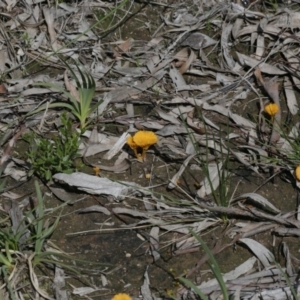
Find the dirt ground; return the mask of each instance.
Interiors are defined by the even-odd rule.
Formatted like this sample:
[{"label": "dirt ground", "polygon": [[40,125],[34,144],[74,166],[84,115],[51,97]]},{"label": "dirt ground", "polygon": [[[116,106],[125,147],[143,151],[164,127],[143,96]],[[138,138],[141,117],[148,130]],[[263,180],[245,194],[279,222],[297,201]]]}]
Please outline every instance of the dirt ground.
[{"label": "dirt ground", "polygon": [[[166,299],[170,294],[175,295],[179,286],[175,278],[191,269],[206,255],[200,246],[178,252],[174,244],[186,235],[173,231],[159,230],[159,247],[160,259],[154,262],[150,232],[153,224],[142,223],[143,217],[133,217],[129,214],[116,214],[112,209],[119,207],[139,211],[147,211],[144,198],[137,196],[126,196],[124,200],[120,201],[107,197],[87,194],[54,182],[55,186],[65,188],[69,199],[74,197],[74,203],[67,205],[60,211],[60,220],[56,229],[51,237],[51,242],[65,252],[79,259],[102,264],[98,266],[99,274],[86,274],[86,279],[100,289],[91,295],[91,299],[109,299],[118,292],[125,292],[136,298],[140,297],[140,289],[144,281],[144,273],[148,272],[151,291],[161,299]],[[146,160],[141,162],[134,158],[133,153],[126,144],[121,150],[130,154],[131,167],[123,173],[116,173],[101,170],[101,176],[116,181],[126,181],[146,187],[158,198],[162,199],[163,204],[173,204],[177,208],[181,207],[175,201],[191,199],[195,202],[200,201],[196,197],[199,184],[205,177],[203,170],[195,167],[196,161],[192,161],[180,177],[177,185],[181,188],[169,189],[168,184],[181,167],[183,159],[170,157],[158,147],[151,147],[147,153]],[[246,193],[257,193],[269,200],[281,213],[273,217],[282,216],[291,212],[296,212],[298,205],[298,192],[292,172],[282,171],[272,178],[274,168],[265,169],[258,174],[231,158],[226,166],[231,175],[228,184],[228,194],[234,198]],[[216,222],[201,232],[201,236],[210,249],[224,246],[224,250],[217,252],[215,257],[223,273],[230,272],[254,254],[241,242],[233,242],[232,229],[242,222],[271,224],[266,220],[230,217],[224,220],[220,214],[207,214],[207,220],[214,218]],[[170,1],[165,5],[158,6],[142,2],[133,4],[131,16],[118,29],[107,32],[103,40],[103,44],[119,39],[125,40],[131,38],[142,45],[149,41],[161,23],[161,16],[168,12],[171,13],[176,1]],[[298,270],[299,238],[277,236],[272,229],[255,234],[251,238],[263,245],[273,253],[277,262],[284,265],[285,259],[282,253],[282,244],[286,243],[294,259],[294,267]],[[234,112],[248,119],[257,119],[259,100],[254,94],[250,93],[247,99],[237,101],[231,106]],[[160,107],[161,98],[153,93],[149,96],[154,106],[141,104],[141,100],[134,102],[134,117],[139,121],[155,115],[154,107]],[[43,191],[46,211],[50,211],[49,218],[54,220],[58,212],[51,216],[51,209],[64,203],[43,182],[39,181]],[[119,136],[128,130],[128,126],[114,123],[100,122],[95,124],[99,132],[109,135]],[[230,133],[241,134],[238,128],[228,123],[228,119],[214,112],[204,112],[204,116],[219,125],[224,132],[230,127]],[[193,282],[200,283],[213,277],[209,265],[205,264],[189,277]],[[175,218],[167,209],[163,217],[164,222],[189,224],[197,221],[198,215],[191,213],[183,219]],[[13,191],[21,195],[34,195],[34,180],[39,179],[34,176]],[[13,156],[23,159],[28,146],[20,140],[15,147]],[[82,209],[99,205],[111,211],[111,215],[106,215],[100,212],[81,212]],[[89,161],[95,164],[100,162],[113,165],[116,160],[106,161],[102,153],[90,157]],[[251,212],[255,204],[248,200],[241,203],[247,212]],[[101,32],[116,21],[112,18],[95,30]],[[91,166],[84,166],[78,170],[92,175],[96,174]],[[79,280],[69,279],[67,288],[83,285]],[[284,120],[289,118],[286,105],[282,107]],[[196,81],[188,75],[183,76],[190,85]],[[198,79],[203,83],[210,83],[211,77]],[[206,200],[208,204],[214,202],[213,197],[209,195]],[[8,188],[18,183],[9,179]],[[155,208],[157,204],[153,199],[149,199],[150,204]],[[49,73],[50,68],[44,68],[41,73]],[[248,48],[237,49],[247,54]],[[113,113],[126,114],[122,109]],[[100,18],[104,12],[99,11],[96,15]],[[172,85],[166,84],[172,93]],[[292,121],[297,122],[298,114]],[[150,173],[150,179],[145,177]],[[156,114],[155,121],[159,119]]]}]

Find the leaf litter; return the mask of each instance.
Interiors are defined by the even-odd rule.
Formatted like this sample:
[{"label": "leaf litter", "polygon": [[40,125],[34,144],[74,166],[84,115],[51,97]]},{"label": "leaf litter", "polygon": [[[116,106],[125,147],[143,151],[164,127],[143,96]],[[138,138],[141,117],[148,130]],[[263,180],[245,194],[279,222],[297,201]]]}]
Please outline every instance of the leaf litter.
[{"label": "leaf litter", "polygon": [[[2,39],[0,67],[3,77],[0,105],[1,155],[0,166],[2,174],[18,182],[30,181],[30,163],[18,143],[23,135],[36,130],[42,137],[56,134],[61,110],[55,110],[59,103],[69,104],[68,99],[59,89],[66,89],[79,102],[78,86],[62,61],[67,60],[75,75],[86,71],[96,80],[94,102],[103,101],[90,116],[94,129],[81,132],[79,155],[88,172],[92,172],[91,167],[98,168],[101,178],[84,172],[58,173],[52,177],[63,192],[46,183],[54,194],[69,204],[76,203],[67,195],[70,186],[76,190],[108,200],[107,204],[84,205],[87,194],[78,198],[82,206],[76,213],[96,212],[107,217],[116,216],[127,224],[121,229],[142,230],[154,263],[163,260],[165,247],[169,247],[174,257],[199,250],[202,246],[189,233],[189,229],[204,237],[212,231],[218,234],[224,225],[228,227],[219,244],[213,245],[211,251],[216,256],[230,247],[247,247],[254,256],[223,275],[228,291],[238,299],[283,299],[297,290],[295,271],[290,267],[299,261],[290,252],[287,243],[283,242],[283,256],[275,257],[268,248],[270,240],[280,236],[291,244],[290,236],[299,238],[299,210],[296,199],[300,184],[293,170],[300,164],[298,135],[299,57],[297,31],[300,25],[299,15],[292,0],[288,9],[281,4],[256,3],[247,7],[237,3],[213,1],[194,2],[190,11],[181,3],[154,2],[147,6],[148,12],[159,12],[159,19],[148,20],[143,26],[149,30],[149,35],[138,40],[123,31],[123,20],[130,22],[130,12],[125,3],[88,2],[64,3],[47,1],[26,1],[26,8],[16,1],[7,1],[0,6],[5,10],[0,32]],[[159,136],[158,143],[147,150],[149,154],[146,160],[139,161],[126,143],[128,136],[140,130],[153,131]],[[211,300],[220,297],[221,290],[215,279],[209,281],[205,276],[196,284]],[[143,299],[164,299],[167,295],[152,289],[147,266],[140,292]],[[266,190],[281,185],[288,183],[296,202],[286,208],[279,200],[285,195]],[[54,281],[56,298],[66,299],[63,269],[56,268]],[[28,261],[33,288],[45,299],[51,298],[41,287],[29,256]],[[180,268],[187,278],[200,269],[209,258],[205,255],[194,267]],[[91,287],[74,287],[73,294],[97,293],[103,289],[95,285]],[[190,299],[194,291],[183,286],[173,291],[180,299]],[[113,19],[108,30],[100,20],[101,10]],[[279,111],[273,116],[269,116],[264,109],[268,103],[276,104]],[[248,189],[244,187],[251,180],[243,175],[236,175],[239,170],[256,178]],[[13,194],[3,193],[0,197],[15,204]],[[120,27],[122,33],[112,38],[109,33]],[[74,126],[78,128],[78,120],[70,113]],[[286,266],[281,268],[276,261],[285,260]],[[12,205],[15,214],[21,213],[18,206]],[[3,299],[10,299],[2,286]],[[40,84],[52,84],[47,88],[36,87]],[[269,234],[269,239],[264,239],[261,234]],[[31,114],[40,109],[41,114]],[[143,18],[142,10],[137,14]]]}]

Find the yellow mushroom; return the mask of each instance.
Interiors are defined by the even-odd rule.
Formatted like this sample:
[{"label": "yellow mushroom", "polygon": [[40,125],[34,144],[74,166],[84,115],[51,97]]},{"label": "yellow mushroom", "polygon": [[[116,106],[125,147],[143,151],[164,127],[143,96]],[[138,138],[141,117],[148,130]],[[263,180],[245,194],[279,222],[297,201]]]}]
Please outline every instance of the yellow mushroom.
[{"label": "yellow mushroom", "polygon": [[138,157],[137,148],[138,146],[134,143],[133,138],[134,137],[130,136],[127,138],[127,143],[129,146],[134,152],[136,156],[137,157]]},{"label": "yellow mushroom", "polygon": [[[148,131],[137,131],[133,137],[129,137],[128,136],[127,143],[134,152],[136,156],[139,160],[143,160],[145,158],[146,152],[149,148],[151,146],[156,143],[157,143],[158,139],[156,134],[154,132]],[[142,154],[138,153],[138,148],[142,148]]]},{"label": "yellow mushroom", "polygon": [[273,103],[270,103],[266,105],[264,109],[265,109],[265,112],[269,114],[272,117],[276,116],[275,115],[279,110],[279,106],[277,104]]},{"label": "yellow mushroom", "polygon": [[295,170],[295,176],[298,181],[300,181],[300,165],[298,165]]},{"label": "yellow mushroom", "polygon": [[116,294],[112,299],[113,300],[132,300],[132,299],[128,294],[122,293],[118,293],[120,294]]},{"label": "yellow mushroom", "polygon": [[94,173],[95,171],[95,176],[97,176],[101,177],[100,172],[100,167],[95,166],[94,168],[93,166]]}]

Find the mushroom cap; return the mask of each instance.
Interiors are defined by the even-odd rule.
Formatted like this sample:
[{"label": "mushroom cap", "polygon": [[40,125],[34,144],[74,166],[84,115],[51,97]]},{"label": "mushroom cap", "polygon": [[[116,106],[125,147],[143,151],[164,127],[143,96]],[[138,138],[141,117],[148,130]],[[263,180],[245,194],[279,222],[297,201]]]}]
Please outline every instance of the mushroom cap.
[{"label": "mushroom cap", "polygon": [[113,300],[132,300],[132,299],[128,294],[122,293],[118,293],[120,294],[116,294],[112,299]]},{"label": "mushroom cap", "polygon": [[[157,135],[154,132],[150,131],[138,131],[133,137],[133,141],[135,145],[142,148],[146,150],[152,145],[156,143],[157,143],[158,139]],[[128,140],[127,141],[128,143]]]},{"label": "mushroom cap", "polygon": [[300,181],[300,165],[298,165],[295,170],[295,176],[298,181]]},{"label": "mushroom cap", "polygon": [[274,116],[279,110],[279,106],[277,104],[273,103],[270,103],[265,106],[265,110],[270,116]]},{"label": "mushroom cap", "polygon": [[127,143],[131,149],[133,149],[137,148],[137,146],[134,141],[132,136],[129,136],[127,139]]}]

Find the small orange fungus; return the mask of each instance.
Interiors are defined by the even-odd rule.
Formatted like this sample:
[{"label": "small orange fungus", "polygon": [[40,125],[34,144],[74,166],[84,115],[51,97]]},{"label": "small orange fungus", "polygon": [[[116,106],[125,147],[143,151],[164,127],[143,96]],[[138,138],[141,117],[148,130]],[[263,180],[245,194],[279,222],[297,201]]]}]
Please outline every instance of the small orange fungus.
[{"label": "small orange fungus", "polygon": [[272,118],[279,110],[279,106],[277,104],[273,103],[270,103],[266,105],[265,108],[265,112],[269,114]]},{"label": "small orange fungus", "polygon": [[300,165],[298,165],[295,170],[295,176],[298,181],[300,181]]},{"label": "small orange fungus", "polygon": [[97,167],[93,167],[94,173],[95,171],[95,176],[100,176],[100,168],[96,166]]},{"label": "small orange fungus", "polygon": [[132,299],[128,294],[122,293],[118,293],[120,294],[116,294],[111,300],[132,300]]},{"label": "small orange fungus", "polygon": [[[132,136],[128,137],[127,142],[127,143],[134,152],[136,156],[139,160],[143,160],[149,147],[155,144],[158,140],[157,136],[154,132],[148,131],[137,131],[134,136]],[[138,149],[142,149],[142,153],[138,153]]]},{"label": "small orange fungus", "polygon": [[131,137],[130,135],[127,139],[127,144],[131,147],[129,148],[133,148],[132,149],[137,147],[138,146],[134,143],[132,135]]}]

